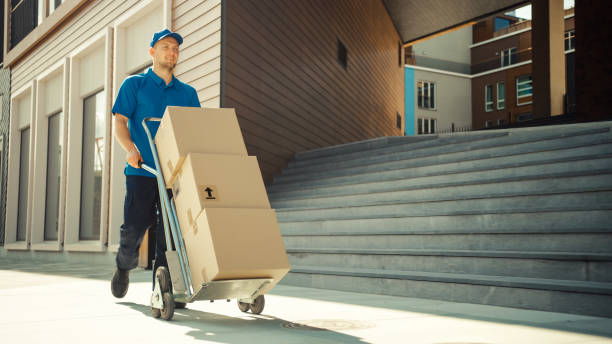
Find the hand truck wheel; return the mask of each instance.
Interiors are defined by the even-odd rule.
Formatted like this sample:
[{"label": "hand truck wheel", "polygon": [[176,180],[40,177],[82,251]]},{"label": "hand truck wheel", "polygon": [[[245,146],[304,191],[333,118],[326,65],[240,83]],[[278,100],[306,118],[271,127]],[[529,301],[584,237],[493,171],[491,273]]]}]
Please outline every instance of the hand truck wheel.
[{"label": "hand truck wheel", "polygon": [[156,278],[159,282],[160,289],[162,293],[169,292],[171,292],[170,287],[170,275],[166,267],[162,266],[161,266],[157,268],[155,275]]},{"label": "hand truck wheel", "polygon": [[237,300],[239,310],[245,313],[249,311],[250,309],[250,305],[249,303],[241,302],[239,301],[241,300]]},{"label": "hand truck wheel", "polygon": [[251,312],[254,314],[261,314],[264,308],[265,304],[265,300],[264,295],[261,295],[257,297],[250,306]]},{"label": "hand truck wheel", "polygon": [[153,317],[156,318],[160,318],[161,314],[161,310],[153,307],[151,307],[151,312]]},{"label": "hand truck wheel", "polygon": [[160,312],[161,314],[161,318],[168,321],[172,319],[174,312],[175,307],[175,303],[171,293],[167,292],[163,292],[163,310],[162,308]]}]

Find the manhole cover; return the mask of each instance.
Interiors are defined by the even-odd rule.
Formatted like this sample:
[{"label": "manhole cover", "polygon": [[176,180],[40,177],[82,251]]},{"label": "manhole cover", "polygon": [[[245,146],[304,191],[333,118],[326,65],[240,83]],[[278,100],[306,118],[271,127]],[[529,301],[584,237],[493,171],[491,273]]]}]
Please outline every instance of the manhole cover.
[{"label": "manhole cover", "polygon": [[348,320],[328,319],[317,319],[315,320],[301,320],[293,322],[284,322],[281,326],[285,328],[305,330],[313,330],[318,331],[329,330],[333,331],[346,330],[362,329],[371,328],[376,326],[372,323],[361,321]]}]

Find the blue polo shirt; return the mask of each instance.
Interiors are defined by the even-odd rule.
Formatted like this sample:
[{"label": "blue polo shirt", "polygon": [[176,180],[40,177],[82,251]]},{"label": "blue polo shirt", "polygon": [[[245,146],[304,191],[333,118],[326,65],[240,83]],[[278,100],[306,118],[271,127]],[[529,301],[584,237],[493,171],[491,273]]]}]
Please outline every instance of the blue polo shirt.
[{"label": "blue polo shirt", "polygon": [[[141,121],[147,117],[162,117],[167,106],[200,107],[198,95],[194,88],[178,80],[174,76],[168,86],[151,68],[145,73],[131,76],[125,79],[120,88],[119,92],[112,109],[112,114],[120,114],[128,118],[130,136],[143,157],[144,163],[151,167],[155,166],[150,146]],[[155,176],[143,169],[135,168],[126,163],[124,174],[151,177]],[[154,138],[159,126],[159,122],[148,122],[149,128]]]}]

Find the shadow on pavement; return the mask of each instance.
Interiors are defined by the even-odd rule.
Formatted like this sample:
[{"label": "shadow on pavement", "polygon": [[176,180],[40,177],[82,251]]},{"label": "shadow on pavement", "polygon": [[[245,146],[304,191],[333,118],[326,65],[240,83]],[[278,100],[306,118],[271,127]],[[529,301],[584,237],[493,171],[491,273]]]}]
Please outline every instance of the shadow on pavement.
[{"label": "shadow on pavement", "polygon": [[[206,340],[221,343],[230,343],[234,344],[266,342],[273,334],[275,339],[282,333],[284,343],[367,343],[359,338],[330,330],[312,327],[308,328],[292,329],[293,323],[273,316],[245,314],[240,317],[230,317],[215,313],[210,313],[187,308],[175,310],[173,319],[166,323],[178,326],[182,326],[192,328],[187,334],[198,340]],[[118,302],[117,304],[129,307],[151,317],[151,311],[149,306],[128,302]],[[158,321],[166,321],[158,318]]]}]

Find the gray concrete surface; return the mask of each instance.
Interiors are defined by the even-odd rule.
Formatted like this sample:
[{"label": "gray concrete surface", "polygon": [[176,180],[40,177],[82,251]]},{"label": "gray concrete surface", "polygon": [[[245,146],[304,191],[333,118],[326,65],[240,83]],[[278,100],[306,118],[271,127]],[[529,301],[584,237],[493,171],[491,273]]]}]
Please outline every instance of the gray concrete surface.
[{"label": "gray concrete surface", "polygon": [[125,299],[116,299],[111,296],[108,282],[113,272],[113,266],[58,263],[38,263],[27,260],[16,260],[4,257],[0,261],[0,342],[5,343],[391,343],[466,344],[528,343],[583,344],[612,343],[612,319],[421,299],[333,291],[280,285],[266,296],[266,308],[261,316],[240,313],[234,301],[209,303],[201,301],[187,305],[189,309],[177,310],[173,321],[168,322],[151,318],[148,303],[150,292],[150,271],[137,270],[132,273],[130,289]]}]

